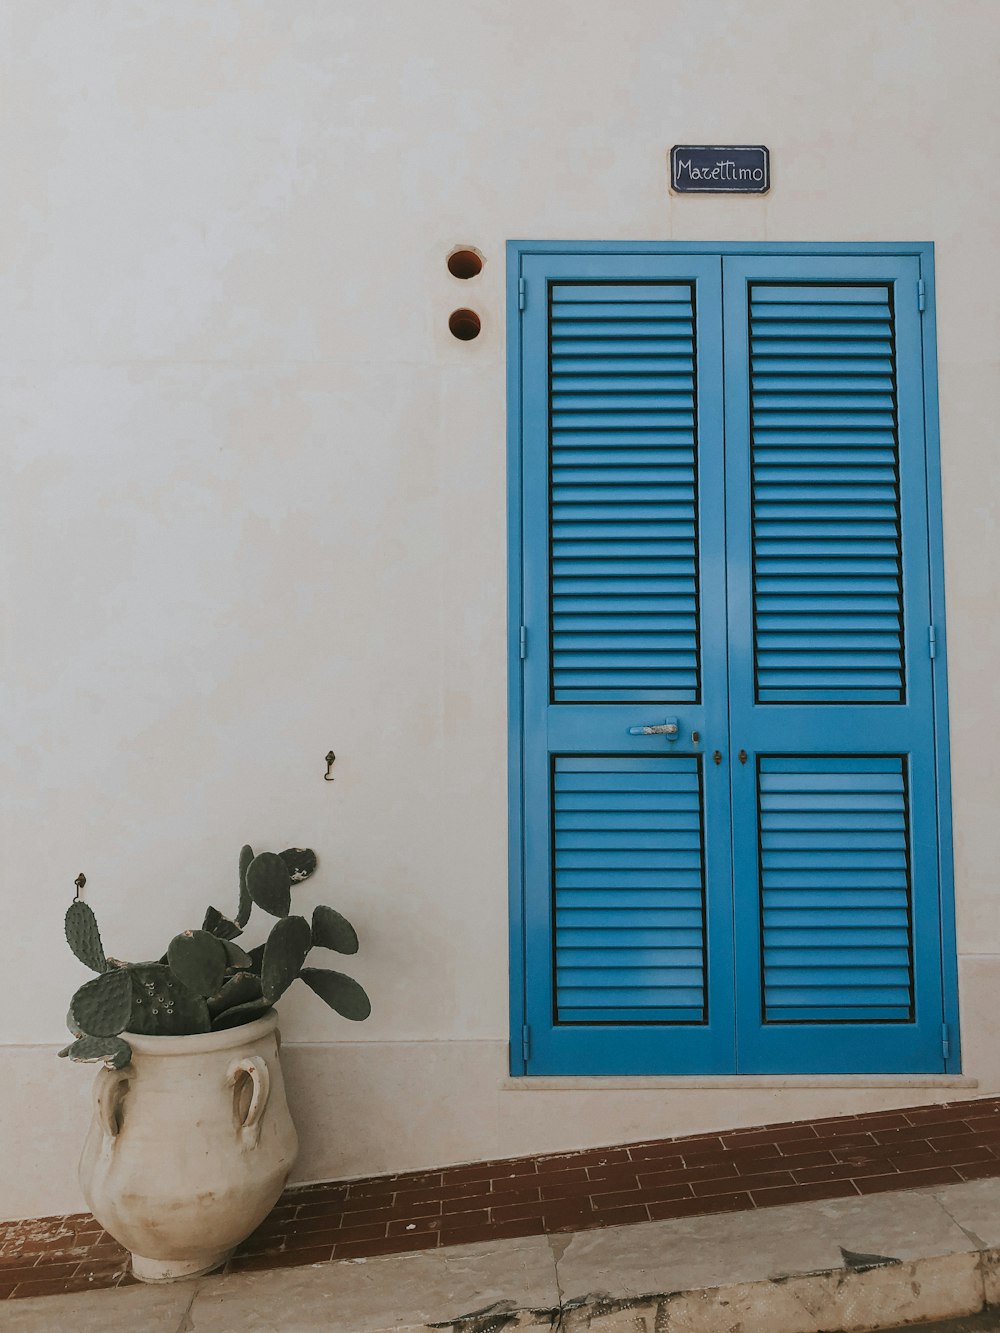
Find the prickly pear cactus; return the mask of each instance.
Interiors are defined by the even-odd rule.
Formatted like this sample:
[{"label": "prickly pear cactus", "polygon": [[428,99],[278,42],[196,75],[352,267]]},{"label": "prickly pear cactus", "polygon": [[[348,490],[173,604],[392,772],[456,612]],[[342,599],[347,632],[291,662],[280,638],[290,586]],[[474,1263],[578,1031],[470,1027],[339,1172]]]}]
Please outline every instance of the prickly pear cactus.
[{"label": "prickly pear cactus", "polygon": [[279,854],[266,852],[257,855],[249,865],[246,876],[247,888],[254,903],[273,916],[284,917],[288,915],[290,908],[291,875],[285,862]]},{"label": "prickly pear cactus", "polygon": [[170,970],[183,987],[193,995],[206,997],[215,994],[222,985],[228,963],[227,953],[223,941],[204,930],[184,931],[173,938],[168,946],[167,957]]},{"label": "prickly pear cactus", "polygon": [[61,1057],[68,1057],[75,1062],[85,1062],[104,1061],[109,1068],[124,1069],[132,1060],[132,1050],[128,1043],[115,1036],[109,1037],[82,1036],[57,1053]]},{"label": "prickly pear cactus", "polygon": [[[358,950],[358,938],[349,922],[330,907],[318,906],[310,922],[301,916],[290,916],[291,887],[312,874],[318,861],[310,848],[295,848],[255,856],[248,845],[239,853],[240,895],[235,921],[209,906],[200,930],[186,930],[174,938],[158,962],[128,963],[106,957],[94,913],[86,903],[75,899],[66,913],[66,938],[77,959],[99,974],[75,992],[66,1021],[75,1040],[59,1053],[76,1061],[103,1061],[112,1068],[124,1068],[131,1059],[131,1048],[119,1034],[131,1032],[153,1036],[187,1035],[241,1026],[263,1016],[298,976],[334,1010],[357,1022],[369,1016],[371,1005],[362,987],[350,977],[334,971],[303,966],[314,945],[349,955]],[[246,950],[234,941],[246,925],[254,903],[277,918],[265,943]]]},{"label": "prickly pear cactus", "polygon": [[96,1037],[106,1037],[115,1036],[125,1028],[131,1011],[132,997],[131,985],[128,971],[123,968],[116,968],[103,973],[80,988],[75,994],[71,1002],[72,1011],[85,1034]]},{"label": "prickly pear cactus", "polygon": [[288,916],[278,921],[272,929],[264,950],[261,975],[263,997],[270,1004],[274,1004],[299,975],[312,944],[312,936],[309,924],[302,916]]},{"label": "prickly pear cactus", "polygon": [[210,1030],[211,1022],[207,1001],[204,997],[191,995],[179,982],[167,965],[156,963],[132,964],[129,969],[132,986],[132,1004],[127,1029],[138,1034],[157,1036],[186,1035]]},{"label": "prickly pear cactus", "polygon": [[100,973],[104,972],[108,965],[95,915],[89,905],[81,900],[75,900],[70,904],[65,916],[65,930],[67,941],[73,953],[82,963],[93,971]]}]

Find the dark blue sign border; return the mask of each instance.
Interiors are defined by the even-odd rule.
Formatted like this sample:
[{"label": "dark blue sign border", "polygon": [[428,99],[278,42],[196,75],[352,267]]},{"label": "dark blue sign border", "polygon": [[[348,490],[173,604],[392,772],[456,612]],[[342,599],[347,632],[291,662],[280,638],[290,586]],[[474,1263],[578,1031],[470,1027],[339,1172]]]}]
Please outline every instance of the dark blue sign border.
[{"label": "dark blue sign border", "polygon": [[672,147],[670,153],[670,187],[676,193],[766,193],[770,187],[769,151],[764,145],[725,146],[682,145]]}]

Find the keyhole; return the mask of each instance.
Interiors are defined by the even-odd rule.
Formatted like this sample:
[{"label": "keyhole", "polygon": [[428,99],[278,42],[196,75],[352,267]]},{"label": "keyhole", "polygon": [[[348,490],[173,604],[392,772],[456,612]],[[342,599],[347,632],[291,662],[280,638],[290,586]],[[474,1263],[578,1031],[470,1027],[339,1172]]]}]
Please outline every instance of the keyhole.
[{"label": "keyhole", "polygon": [[722,756],[721,751],[715,750],[713,753],[713,760],[716,765],[720,765],[722,761]]}]

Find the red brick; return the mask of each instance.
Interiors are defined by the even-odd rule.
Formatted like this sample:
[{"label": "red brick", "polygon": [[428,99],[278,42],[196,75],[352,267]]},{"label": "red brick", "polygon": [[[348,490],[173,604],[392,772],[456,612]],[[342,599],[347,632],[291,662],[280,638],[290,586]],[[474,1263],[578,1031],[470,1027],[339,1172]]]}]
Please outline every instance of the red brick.
[{"label": "red brick", "polygon": [[536,1159],[536,1167],[539,1174],[544,1174],[551,1170],[559,1170],[576,1167],[599,1167],[630,1162],[628,1148],[619,1146],[597,1149],[584,1150],[577,1152],[540,1157]]},{"label": "red brick", "polygon": [[[897,1128],[873,1130],[873,1136],[877,1143],[888,1144],[918,1140],[929,1141],[930,1137],[927,1125],[907,1125]],[[965,1123],[958,1120],[937,1123],[934,1127],[934,1137],[953,1136],[965,1136],[972,1132]]]},{"label": "red brick", "polygon": [[794,1185],[789,1187],[757,1190],[753,1191],[752,1197],[755,1205],[761,1208],[783,1204],[804,1202],[814,1200],[854,1196],[857,1192],[857,1188],[852,1181],[831,1181]]},{"label": "red brick", "polygon": [[289,1236],[285,1246],[286,1251],[309,1249],[324,1245],[332,1248],[336,1244],[373,1239],[381,1239],[387,1235],[387,1223],[377,1223],[364,1226],[355,1226],[340,1228],[334,1227],[315,1232]]},{"label": "red brick", "polygon": [[686,1153],[705,1151],[720,1151],[723,1146],[721,1136],[715,1135],[681,1140],[672,1140],[634,1145],[629,1146],[629,1156],[634,1161],[645,1161],[650,1159],[674,1156],[682,1156]]},{"label": "red brick", "polygon": [[723,1146],[728,1149],[745,1148],[752,1144],[772,1144],[781,1145],[804,1139],[813,1141],[816,1137],[813,1127],[807,1123],[778,1130],[770,1129],[760,1129],[752,1131],[735,1131],[722,1136]]},{"label": "red brick", "polygon": [[868,1176],[882,1175],[886,1173],[888,1164],[883,1161],[857,1165],[839,1163],[829,1166],[819,1166],[802,1169],[796,1169],[793,1173],[796,1183],[808,1184],[826,1181],[847,1181]]},{"label": "red brick", "polygon": [[967,1120],[969,1114],[976,1114],[973,1110],[974,1103],[963,1104],[959,1103],[941,1103],[941,1104],[905,1109],[901,1113],[908,1122],[914,1125],[931,1124],[940,1121]]},{"label": "red brick", "polygon": [[491,1219],[496,1222],[504,1222],[534,1218],[538,1220],[540,1225],[543,1214],[543,1204],[539,1201],[500,1205],[491,1209]]},{"label": "red brick", "polygon": [[15,1299],[73,1293],[77,1293],[89,1290],[106,1289],[116,1284],[110,1281],[91,1280],[84,1276],[76,1276],[63,1279],[50,1279],[26,1281],[19,1283],[15,1290]]},{"label": "red brick", "polygon": [[642,1190],[654,1189],[660,1186],[723,1178],[732,1175],[732,1169],[728,1162],[723,1160],[714,1165],[666,1171],[660,1171],[648,1174],[640,1174],[639,1183]]},{"label": "red brick", "polygon": [[602,1186],[598,1183],[595,1187],[595,1182],[585,1179],[581,1181],[543,1185],[539,1188],[542,1201],[571,1200],[588,1197]]},{"label": "red brick", "polygon": [[970,1129],[969,1133],[952,1134],[942,1137],[935,1135],[927,1139],[928,1145],[931,1150],[943,1153],[961,1148],[964,1144],[973,1143],[988,1146],[995,1151],[1000,1151],[1000,1131],[992,1130],[988,1133],[973,1133]]},{"label": "red brick", "polygon": [[542,1188],[544,1197],[545,1188],[557,1188],[579,1184],[589,1184],[586,1168],[580,1167],[578,1168],[569,1168],[558,1171],[540,1171],[532,1183]]},{"label": "red brick", "polygon": [[[628,1181],[637,1182],[638,1165],[632,1162],[605,1167],[587,1167],[587,1176],[590,1181],[600,1183],[611,1182],[613,1187],[628,1188]],[[677,1164],[681,1166],[681,1159],[677,1159]],[[657,1167],[662,1164],[657,1161]]]},{"label": "red brick", "polygon": [[543,1234],[545,1228],[535,1219],[528,1218],[508,1221],[480,1228],[466,1228],[440,1235],[440,1245],[445,1246],[479,1242],[485,1240],[491,1240]]},{"label": "red brick", "polygon": [[[813,1151],[783,1155],[776,1159],[767,1158],[759,1160],[758,1165],[761,1170],[782,1169],[795,1172],[813,1167],[836,1164],[834,1155],[827,1151]],[[744,1174],[744,1167],[738,1166],[740,1173]]]},{"label": "red brick", "polygon": [[619,1226],[649,1221],[648,1208],[643,1204],[637,1202],[628,1206],[605,1209],[597,1209],[590,1226]]},{"label": "red brick", "polygon": [[[684,1153],[683,1162],[684,1167],[697,1167],[725,1163],[736,1167],[747,1166],[756,1168],[758,1164],[768,1163],[782,1155],[778,1145],[773,1143],[767,1143],[732,1149],[727,1149],[711,1152]],[[798,1141],[792,1144],[786,1145],[788,1152],[799,1148]]]},{"label": "red brick", "polygon": [[396,1211],[401,1211],[414,1204],[418,1205],[441,1200],[474,1196],[482,1193],[482,1183],[474,1181],[466,1181],[435,1187],[425,1187],[412,1191],[399,1191],[396,1195]]},{"label": "red brick", "polygon": [[856,1182],[859,1193],[866,1194],[895,1189],[911,1189],[926,1186],[958,1182],[960,1178],[955,1168],[944,1167],[936,1169],[910,1173],[905,1176],[899,1173],[865,1178],[858,1178]]},{"label": "red brick", "polygon": [[569,1231],[585,1228],[596,1220],[594,1210],[589,1207],[572,1209],[564,1206],[544,1213],[544,1226],[546,1232],[556,1232]]},{"label": "red brick", "polygon": [[457,1224],[456,1219],[464,1217],[473,1212],[486,1212],[493,1206],[494,1202],[515,1202],[519,1200],[497,1200],[497,1196],[491,1194],[481,1195],[464,1198],[444,1201],[442,1205],[442,1214],[445,1219],[445,1225]]},{"label": "red brick", "polygon": [[961,1165],[955,1168],[963,1180],[967,1181],[975,1179],[992,1178],[1000,1176],[1000,1160],[995,1158],[991,1161],[985,1161],[977,1164]]},{"label": "red brick", "polygon": [[650,1218],[656,1220],[713,1213],[749,1210],[753,1206],[749,1193],[741,1192],[727,1195],[696,1198],[685,1198],[668,1202],[651,1202],[647,1205]]},{"label": "red brick", "polygon": [[503,1180],[535,1175],[536,1171],[534,1159],[519,1159],[505,1162],[500,1161],[472,1164],[462,1167],[450,1168],[444,1173],[448,1183],[457,1183],[468,1180],[478,1181],[487,1180]]},{"label": "red brick", "polygon": [[229,1271],[238,1272],[265,1269],[291,1267],[329,1261],[332,1256],[332,1247],[327,1245],[305,1249],[288,1251],[273,1255],[237,1256],[230,1260]]},{"label": "red brick", "polygon": [[76,1273],[79,1267],[79,1261],[74,1260],[68,1263],[44,1265],[40,1267],[27,1264],[16,1267],[6,1267],[0,1271],[0,1280],[8,1284],[16,1284],[23,1281],[40,1280],[59,1280],[71,1277]]},{"label": "red brick", "polygon": [[534,1202],[540,1200],[540,1191],[538,1187],[524,1187],[515,1189],[494,1189],[478,1197],[485,1201],[484,1206],[502,1206],[507,1204],[525,1202]]},{"label": "red brick", "polygon": [[303,1192],[298,1201],[297,1207],[301,1209],[319,1206],[342,1205],[349,1197],[349,1188],[345,1185],[329,1185]]},{"label": "red brick", "polygon": [[754,1192],[759,1189],[781,1186],[793,1186],[795,1182],[791,1172],[783,1171],[744,1176],[733,1176],[707,1181],[695,1181],[690,1184],[695,1197],[704,1197],[737,1192],[743,1190]]},{"label": "red brick", "polygon": [[[444,1222],[443,1217],[431,1217],[408,1222],[404,1220],[398,1220],[388,1223],[388,1237],[431,1233],[440,1231]],[[345,1236],[345,1240],[351,1238]]]},{"label": "red brick", "polygon": [[992,1160],[1000,1170],[1000,1163],[987,1147],[972,1142],[963,1148],[959,1147],[949,1152],[935,1152],[910,1154],[906,1153],[893,1156],[890,1160],[897,1170],[906,1173],[941,1166],[950,1166],[975,1163]]}]

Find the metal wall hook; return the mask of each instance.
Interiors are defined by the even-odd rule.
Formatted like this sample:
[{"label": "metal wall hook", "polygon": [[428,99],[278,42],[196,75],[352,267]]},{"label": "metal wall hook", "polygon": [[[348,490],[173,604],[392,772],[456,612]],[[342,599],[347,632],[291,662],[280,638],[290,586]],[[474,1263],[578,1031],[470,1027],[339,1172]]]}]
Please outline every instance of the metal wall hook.
[{"label": "metal wall hook", "polygon": [[334,762],[336,757],[332,750],[328,752],[326,758],[327,770],[325,776],[325,780],[330,781],[336,780],[330,776],[330,771]]},{"label": "metal wall hook", "polygon": [[86,875],[81,871],[74,882],[76,889],[74,901],[79,901],[81,893],[86,884]]}]

